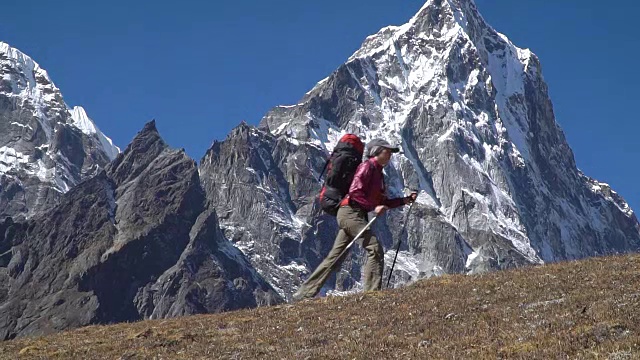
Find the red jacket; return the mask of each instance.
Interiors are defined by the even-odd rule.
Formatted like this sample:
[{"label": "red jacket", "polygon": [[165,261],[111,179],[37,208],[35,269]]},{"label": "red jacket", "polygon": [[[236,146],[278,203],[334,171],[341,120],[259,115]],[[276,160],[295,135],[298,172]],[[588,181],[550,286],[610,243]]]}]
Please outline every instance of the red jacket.
[{"label": "red jacket", "polygon": [[396,208],[404,205],[404,198],[386,199],[383,170],[383,166],[378,163],[375,158],[372,157],[358,166],[349,190],[349,193],[341,203],[341,206],[348,206],[350,200],[368,212],[373,211],[378,205],[385,205],[391,208]]}]

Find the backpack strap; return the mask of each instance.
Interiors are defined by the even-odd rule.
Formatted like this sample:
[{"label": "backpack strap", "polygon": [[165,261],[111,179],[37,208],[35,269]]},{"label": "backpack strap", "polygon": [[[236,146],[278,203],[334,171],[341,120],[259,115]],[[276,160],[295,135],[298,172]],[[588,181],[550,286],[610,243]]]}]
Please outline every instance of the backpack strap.
[{"label": "backpack strap", "polygon": [[322,171],[321,172],[317,181],[322,181],[322,178],[327,168],[329,163],[330,163],[330,159],[328,159],[325,163],[325,164]]},{"label": "backpack strap", "polygon": [[335,154],[335,148],[334,150],[326,161],[322,171],[321,172],[317,181],[322,182],[322,179],[325,172],[326,171],[331,160]]}]

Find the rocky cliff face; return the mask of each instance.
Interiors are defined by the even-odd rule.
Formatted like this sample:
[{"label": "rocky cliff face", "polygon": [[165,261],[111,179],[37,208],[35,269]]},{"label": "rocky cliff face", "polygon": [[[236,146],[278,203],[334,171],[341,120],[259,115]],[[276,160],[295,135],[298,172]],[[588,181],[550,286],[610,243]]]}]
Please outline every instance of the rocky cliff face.
[{"label": "rocky cliff face", "polygon": [[119,149],[98,129],[81,107],[70,108],[65,103],[60,91],[41,67],[28,56],[0,41],[0,217],[11,216],[17,219],[28,218],[55,205],[62,194],[83,180],[93,176],[119,153]]},{"label": "rocky cliff face", "polygon": [[[385,171],[392,195],[400,196],[404,188],[419,189],[422,193],[407,221],[407,233],[400,234],[407,210],[393,211],[375,225],[386,249],[402,238],[403,244],[394,276],[394,285],[444,272],[476,272],[635,250],[640,246],[640,225],[628,205],[610,187],[584,175],[576,167],[573,154],[556,120],[538,59],[531,51],[518,48],[484,21],[472,0],[430,0],[406,25],[388,27],[367,38],[361,48],[348,61],[306,94],[296,105],[276,107],[266,115],[257,129],[244,124],[235,129],[223,142],[216,142],[202,160],[200,172],[208,197],[219,213],[224,231],[280,293],[287,296],[327,252],[336,233],[335,220],[321,214],[314,202],[321,185],[317,179],[326,157],[342,133],[353,132],[368,140],[379,136],[400,145],[403,151]],[[328,286],[341,290],[358,289],[360,257],[355,256]],[[393,253],[387,253],[388,264]]]},{"label": "rocky cliff face", "polygon": [[47,212],[20,223],[7,219],[0,226],[0,339],[46,333],[89,324],[106,323],[214,312],[276,303],[282,300],[250,265],[242,253],[221,234],[215,210],[209,208],[198,174],[197,164],[182,151],[170,149],[159,136],[153,123],[148,123],[122,154],[103,171],[61,196],[60,203]]}]

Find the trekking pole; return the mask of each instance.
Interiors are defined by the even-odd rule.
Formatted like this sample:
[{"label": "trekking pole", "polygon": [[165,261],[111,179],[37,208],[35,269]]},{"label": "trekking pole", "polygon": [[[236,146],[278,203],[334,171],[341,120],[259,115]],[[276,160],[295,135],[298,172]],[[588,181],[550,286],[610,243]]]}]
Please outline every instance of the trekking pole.
[{"label": "trekking pole", "polygon": [[408,211],[407,216],[398,240],[398,244],[396,249],[396,253],[393,262],[389,275],[386,287],[389,288],[389,286],[393,271],[397,258],[399,250],[401,243],[402,236],[404,233],[406,229],[411,211],[416,201],[415,201],[411,203],[411,204]]}]

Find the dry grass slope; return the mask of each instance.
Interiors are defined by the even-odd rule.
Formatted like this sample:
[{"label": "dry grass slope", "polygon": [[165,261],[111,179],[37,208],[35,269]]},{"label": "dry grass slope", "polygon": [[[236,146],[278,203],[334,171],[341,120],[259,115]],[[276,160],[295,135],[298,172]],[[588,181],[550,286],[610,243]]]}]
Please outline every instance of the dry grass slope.
[{"label": "dry grass slope", "polygon": [[93,326],[39,338],[28,338],[0,343],[0,359],[228,359],[390,359],[494,359],[498,358],[531,359],[579,358],[584,359],[640,359],[640,255],[591,259],[474,276],[447,276],[426,280],[401,289],[340,298],[326,298],[293,304],[220,314],[105,326]]}]

